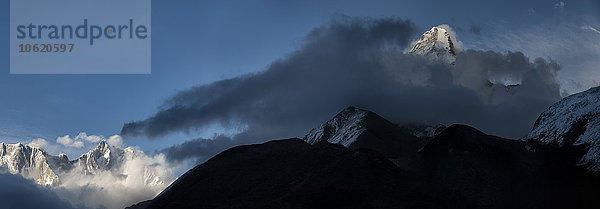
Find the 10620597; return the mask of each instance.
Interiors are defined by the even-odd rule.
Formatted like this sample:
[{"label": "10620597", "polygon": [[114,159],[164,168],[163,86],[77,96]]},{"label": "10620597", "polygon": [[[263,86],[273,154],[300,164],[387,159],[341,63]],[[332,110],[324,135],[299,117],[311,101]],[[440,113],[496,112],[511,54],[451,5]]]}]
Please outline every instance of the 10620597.
[{"label": "10620597", "polygon": [[41,53],[58,53],[71,52],[75,49],[75,44],[69,43],[71,44],[19,44],[19,52],[22,53],[38,52]]}]

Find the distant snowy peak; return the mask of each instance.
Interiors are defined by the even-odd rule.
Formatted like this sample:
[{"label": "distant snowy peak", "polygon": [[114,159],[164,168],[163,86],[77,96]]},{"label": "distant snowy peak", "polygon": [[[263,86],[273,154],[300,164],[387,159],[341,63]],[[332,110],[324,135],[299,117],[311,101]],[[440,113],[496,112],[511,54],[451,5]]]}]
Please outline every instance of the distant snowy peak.
[{"label": "distant snowy peak", "polygon": [[365,119],[367,115],[372,113],[368,111],[353,107],[348,107],[339,113],[332,119],[320,126],[311,130],[304,138],[304,140],[311,144],[316,144],[322,141],[325,141],[336,144],[340,144],[344,146],[349,147],[366,129]]},{"label": "distant snowy peak", "polygon": [[57,164],[59,160],[49,161],[49,155],[43,150],[41,148],[33,147],[19,143],[15,144],[8,144],[0,143],[0,166],[7,168],[10,173],[15,174],[20,174],[27,178],[33,179],[37,184],[44,185],[55,185],[59,183],[59,178],[52,168],[51,162],[56,162]]},{"label": "distant snowy peak", "polygon": [[[124,149],[111,145],[103,140],[94,148],[88,152],[82,155],[77,159],[72,162],[73,166],[78,169],[86,175],[101,175],[101,173],[106,171],[120,174],[127,165],[126,162],[139,158],[141,153],[130,147]],[[151,169],[153,165],[144,166],[144,169],[142,179],[145,185],[150,185],[152,186],[164,184],[163,179],[156,175],[155,170]]]},{"label": "distant snowy peak", "polygon": [[[14,144],[8,144],[0,143],[0,167],[5,167],[11,174],[20,174],[26,178],[33,179],[37,184],[44,185],[60,185],[60,179],[61,175],[71,172],[80,172],[85,175],[103,175],[102,172],[111,172],[120,175],[126,164],[127,159],[138,159],[143,152],[128,148],[123,149],[110,145],[105,141],[101,141],[96,147],[71,162],[65,154],[60,154],[57,156],[51,155],[39,147],[24,145],[20,143]],[[156,170],[153,170],[152,165],[144,167],[142,179],[145,185],[160,185],[164,184],[163,180],[156,174]]]},{"label": "distant snowy peak", "polygon": [[123,162],[125,155],[124,150],[110,145],[105,141],[101,141],[95,148],[84,154],[74,161],[74,164],[83,169],[84,174],[95,174],[99,171],[104,170],[110,170],[111,168],[120,166]]},{"label": "distant snowy peak", "polygon": [[423,34],[420,39],[410,46],[410,51],[409,49],[407,53],[420,55],[429,57],[441,60],[449,64],[454,65],[456,60],[456,56],[458,52],[456,45],[456,40],[452,33],[447,25],[441,25],[433,28]]},{"label": "distant snowy peak", "polygon": [[589,145],[589,150],[581,159],[580,164],[586,166],[591,172],[600,173],[600,87],[596,87],[583,92],[569,96],[551,106],[550,108],[541,114],[535,123],[533,130],[529,133],[525,140],[535,140],[545,144],[552,144],[558,146],[565,146],[586,144]]}]

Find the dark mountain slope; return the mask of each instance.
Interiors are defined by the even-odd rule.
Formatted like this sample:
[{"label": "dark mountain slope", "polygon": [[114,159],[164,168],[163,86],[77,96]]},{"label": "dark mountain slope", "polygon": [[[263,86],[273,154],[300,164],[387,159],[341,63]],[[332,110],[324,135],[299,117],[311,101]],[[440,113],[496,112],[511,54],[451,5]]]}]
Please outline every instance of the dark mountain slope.
[{"label": "dark mountain slope", "polygon": [[304,139],[312,144],[299,139],[278,140],[256,145],[239,146],[223,152],[201,165],[197,166],[182,176],[167,190],[150,202],[144,202],[134,208],[288,208],[292,209],[317,208],[422,208],[469,209],[538,208],[542,209],[565,208],[599,208],[600,178],[576,164],[589,149],[587,145],[558,147],[541,143],[511,140],[485,134],[471,127],[463,125],[452,125],[433,137],[425,140],[426,144],[418,149],[414,145],[402,146],[412,140],[422,139],[408,134],[374,113],[354,108],[346,110],[319,128],[315,129]]},{"label": "dark mountain slope", "polygon": [[359,150],[353,151],[345,147],[324,142],[311,145],[299,139],[289,139],[269,142],[264,144],[235,147],[220,154],[205,163],[194,168],[187,173],[171,188],[152,201],[147,208],[308,208],[429,208],[425,203],[435,201],[413,201],[415,198],[426,200],[425,196],[414,190],[416,185],[412,184],[411,177],[386,159],[383,155],[371,150]]},{"label": "dark mountain slope", "polygon": [[588,174],[583,169],[576,166],[578,159],[585,153],[587,148],[582,146],[557,149],[553,147],[520,141],[505,139],[499,137],[487,135],[471,127],[463,125],[454,125],[449,127],[431,141],[420,151],[421,157],[420,165],[424,176],[423,180],[457,196],[447,200],[452,204],[450,208],[455,208],[463,206],[467,203],[472,204],[468,208],[590,208],[590,205],[598,205],[593,194],[600,192],[598,178]]}]

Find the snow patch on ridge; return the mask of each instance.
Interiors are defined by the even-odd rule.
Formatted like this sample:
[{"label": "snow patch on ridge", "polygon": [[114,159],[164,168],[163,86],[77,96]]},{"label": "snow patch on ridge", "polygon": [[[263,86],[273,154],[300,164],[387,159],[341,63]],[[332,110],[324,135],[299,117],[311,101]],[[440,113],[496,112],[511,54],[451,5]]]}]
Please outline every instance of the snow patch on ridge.
[{"label": "snow patch on ridge", "polygon": [[589,145],[589,150],[582,158],[579,164],[585,166],[591,171],[596,173],[600,172],[600,87],[596,87],[583,92],[569,96],[551,106],[550,108],[541,114],[535,123],[533,130],[525,138],[525,140],[536,140],[544,144],[551,144],[559,146],[580,145],[585,144]]},{"label": "snow patch on ridge", "polygon": [[354,143],[357,139],[366,129],[364,119],[368,112],[357,108],[350,107],[341,112],[332,119],[320,126],[311,130],[304,138],[304,140],[311,144],[316,144],[321,141],[325,140],[330,143],[339,144],[347,147]]}]

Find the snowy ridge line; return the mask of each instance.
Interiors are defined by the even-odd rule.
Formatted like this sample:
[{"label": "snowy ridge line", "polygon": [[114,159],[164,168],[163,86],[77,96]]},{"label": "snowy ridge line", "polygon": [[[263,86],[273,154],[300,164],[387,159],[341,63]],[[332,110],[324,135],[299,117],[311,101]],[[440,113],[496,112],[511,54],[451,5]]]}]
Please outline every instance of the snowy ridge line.
[{"label": "snowy ridge line", "polygon": [[558,102],[542,113],[536,121],[533,130],[522,140],[535,140],[541,143],[555,145],[560,147],[574,145],[588,145],[590,150],[583,156],[579,164],[586,167],[590,171],[596,173],[600,172],[600,87],[595,87],[583,92],[569,96]]}]

